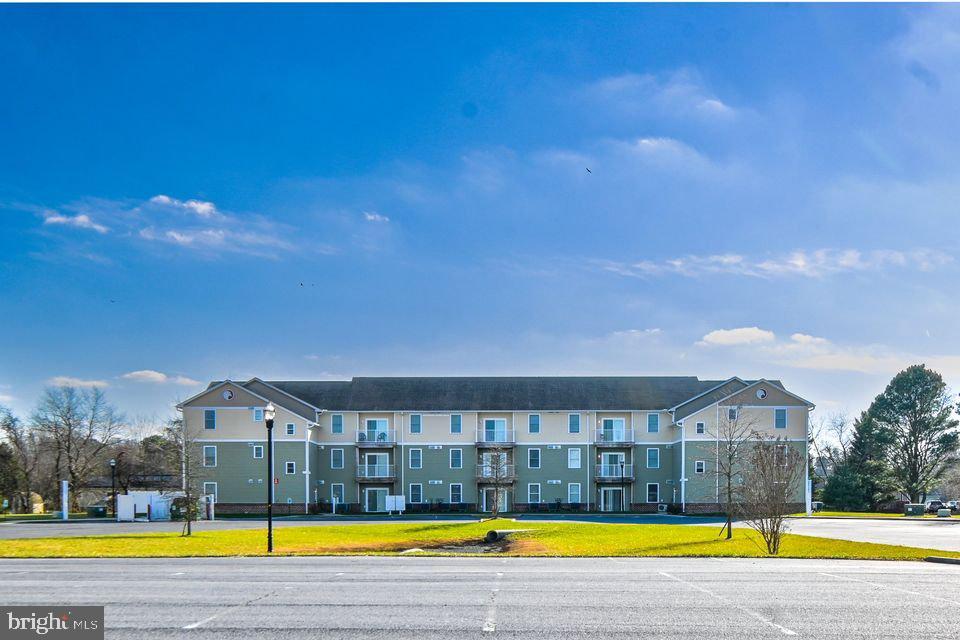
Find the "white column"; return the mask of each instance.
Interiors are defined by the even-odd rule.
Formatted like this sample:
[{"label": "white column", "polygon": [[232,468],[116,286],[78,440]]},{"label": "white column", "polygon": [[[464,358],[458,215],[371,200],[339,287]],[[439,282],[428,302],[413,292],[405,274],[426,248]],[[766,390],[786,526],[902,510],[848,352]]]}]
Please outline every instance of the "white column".
[{"label": "white column", "polygon": [[810,477],[809,460],[809,409],[805,417],[805,448],[804,452],[805,466],[804,486],[805,488],[805,503],[806,513],[809,517],[812,513],[812,481]]},{"label": "white column", "polygon": [[680,428],[681,442],[681,454],[680,483],[681,511],[685,513],[685,487],[687,479],[685,468],[686,459],[685,444],[685,426],[683,420],[679,424]]},{"label": "white column", "polygon": [[67,480],[61,480],[61,518],[65,521],[69,519],[69,484]]}]

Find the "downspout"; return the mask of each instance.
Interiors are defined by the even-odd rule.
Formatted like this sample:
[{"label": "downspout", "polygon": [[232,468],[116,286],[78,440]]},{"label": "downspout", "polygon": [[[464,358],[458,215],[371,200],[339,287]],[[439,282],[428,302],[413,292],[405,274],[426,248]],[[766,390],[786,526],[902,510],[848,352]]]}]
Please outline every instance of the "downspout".
[{"label": "downspout", "polygon": [[805,499],[806,515],[812,515],[812,480],[809,471],[809,420],[810,408],[805,415],[805,449],[804,453],[805,463],[805,478],[804,482],[805,492]]},{"label": "downspout", "polygon": [[312,429],[317,425],[312,425],[308,423],[305,430],[304,447],[304,453],[305,457],[304,464],[304,480],[305,484],[304,505],[304,513],[309,514],[309,496],[310,474],[309,447],[310,436]]},{"label": "downspout", "polygon": [[719,433],[720,423],[719,419],[720,411],[719,402],[716,408],[716,414],[715,431],[716,435],[715,456],[715,468],[719,471],[716,474],[716,501],[719,506],[720,502],[720,484],[719,461]]},{"label": "downspout", "polygon": [[681,487],[680,495],[681,499],[681,511],[685,513],[685,488],[687,480],[685,466],[686,462],[685,439],[685,425],[683,419],[679,422],[681,441],[681,462],[680,477],[679,479]]}]

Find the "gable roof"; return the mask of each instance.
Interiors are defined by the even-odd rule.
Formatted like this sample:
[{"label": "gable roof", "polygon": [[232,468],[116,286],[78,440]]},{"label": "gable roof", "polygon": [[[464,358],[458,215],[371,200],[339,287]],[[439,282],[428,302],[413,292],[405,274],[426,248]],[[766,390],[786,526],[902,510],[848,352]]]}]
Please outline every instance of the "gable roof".
[{"label": "gable roof", "polygon": [[723,381],[702,381],[693,376],[624,377],[358,377],[348,381],[270,381],[266,383],[326,411],[440,411],[609,410],[665,410],[716,386]]}]

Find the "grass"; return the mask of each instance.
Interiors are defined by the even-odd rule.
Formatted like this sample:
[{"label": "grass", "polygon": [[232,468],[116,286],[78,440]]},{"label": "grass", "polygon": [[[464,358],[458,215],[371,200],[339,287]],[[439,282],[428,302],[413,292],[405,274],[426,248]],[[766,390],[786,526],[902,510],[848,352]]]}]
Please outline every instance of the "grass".
[{"label": "grass", "polygon": [[[60,520],[51,512],[36,514],[0,514],[0,522],[26,521]],[[70,519],[88,519],[86,512],[72,512],[68,514]]]},{"label": "grass", "polygon": [[[275,555],[393,554],[410,548],[421,548],[426,553],[442,553],[437,547],[478,541],[491,528],[526,529],[513,535],[506,554],[521,556],[622,556],[767,557],[762,542],[752,530],[737,529],[731,542],[718,537],[718,528],[692,525],[653,525],[527,522],[503,520],[494,523],[419,523],[284,527],[275,529]],[[4,540],[0,545],[0,557],[164,557],[265,555],[265,529],[254,529],[198,532],[189,537],[166,533]],[[908,547],[855,542],[786,534],[779,557],[917,560],[929,555],[960,557],[958,553]]]}]

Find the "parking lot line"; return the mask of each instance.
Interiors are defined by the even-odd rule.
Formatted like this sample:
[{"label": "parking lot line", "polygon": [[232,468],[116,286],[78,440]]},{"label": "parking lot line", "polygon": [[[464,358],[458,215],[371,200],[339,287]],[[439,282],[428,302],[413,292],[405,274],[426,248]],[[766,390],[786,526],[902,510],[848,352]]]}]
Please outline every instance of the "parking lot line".
[{"label": "parking lot line", "polygon": [[960,605],[960,601],[947,599],[924,593],[883,584],[873,582],[857,578],[822,572],[818,574],[828,577],[865,584],[882,589],[887,589],[903,593],[924,597],[938,601],[956,605]]}]

